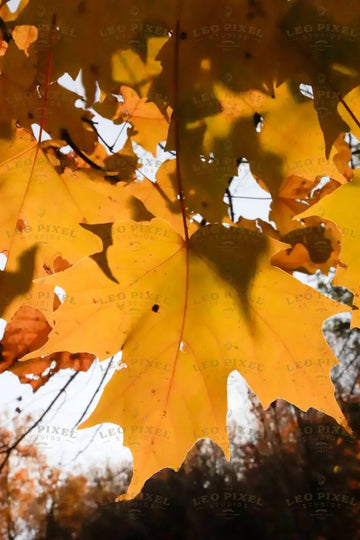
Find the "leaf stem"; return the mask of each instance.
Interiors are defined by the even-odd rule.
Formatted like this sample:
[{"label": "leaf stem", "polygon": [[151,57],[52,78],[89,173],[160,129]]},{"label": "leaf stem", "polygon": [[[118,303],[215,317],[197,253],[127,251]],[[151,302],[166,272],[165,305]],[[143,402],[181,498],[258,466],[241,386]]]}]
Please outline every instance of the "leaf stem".
[{"label": "leaf stem", "polygon": [[53,14],[51,28],[50,26],[49,41],[48,45],[49,47],[49,51],[48,55],[46,72],[44,84],[44,95],[42,101],[41,111],[40,126],[38,145],[39,147],[41,144],[42,135],[46,118],[46,112],[48,97],[48,90],[50,83],[52,69],[53,59],[54,30],[56,26],[56,16],[57,15]]},{"label": "leaf stem", "polygon": [[184,303],[178,342],[173,365],[170,377],[168,384],[168,388],[165,400],[163,415],[166,416],[171,391],[177,367],[179,355],[183,341],[188,303],[189,281],[189,235],[186,217],[185,199],[181,177],[179,158],[179,142],[180,140],[178,126],[178,93],[179,71],[179,63],[180,19],[182,3],[180,0],[180,7],[174,35],[175,43],[174,81],[174,117],[175,125],[176,161],[176,171],[179,194],[179,199],[184,228],[184,236],[185,262]]},{"label": "leaf stem", "polygon": [[179,202],[182,216],[184,231],[185,244],[188,244],[189,239],[189,235],[186,217],[185,197],[181,174],[180,159],[179,160],[180,152],[179,116],[179,72],[180,56],[179,52],[180,38],[180,16],[177,21],[174,34],[175,44],[174,73],[174,105],[173,118],[175,130],[176,160],[176,175],[178,190]]}]

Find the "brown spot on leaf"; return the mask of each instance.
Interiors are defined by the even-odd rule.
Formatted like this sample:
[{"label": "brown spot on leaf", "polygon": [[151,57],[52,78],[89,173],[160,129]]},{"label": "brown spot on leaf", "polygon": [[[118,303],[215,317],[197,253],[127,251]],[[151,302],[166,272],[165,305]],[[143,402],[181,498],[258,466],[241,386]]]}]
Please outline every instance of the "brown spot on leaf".
[{"label": "brown spot on leaf", "polygon": [[25,231],[27,226],[26,221],[22,219],[18,219],[16,225],[16,230],[20,232],[24,232]]},{"label": "brown spot on leaf", "polygon": [[43,267],[43,268],[48,275],[51,275],[52,273],[51,269],[50,268],[48,265],[44,264]]}]

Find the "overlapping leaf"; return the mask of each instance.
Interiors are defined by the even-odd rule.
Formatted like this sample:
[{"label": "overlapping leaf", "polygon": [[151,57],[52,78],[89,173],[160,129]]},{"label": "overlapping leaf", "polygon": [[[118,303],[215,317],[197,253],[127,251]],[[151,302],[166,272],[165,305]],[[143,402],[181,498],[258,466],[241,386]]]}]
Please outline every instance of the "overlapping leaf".
[{"label": "overlapping leaf", "polygon": [[58,174],[43,153],[35,139],[23,129],[17,128],[13,139],[0,142],[0,192],[3,202],[0,223],[0,250],[7,255],[6,271],[1,274],[1,315],[5,318],[9,318],[21,304],[29,302],[49,315],[52,311],[53,293],[49,290],[40,292],[36,284],[32,284],[32,279],[47,274],[49,268],[53,272],[53,260],[60,255],[71,263],[98,250],[102,244],[101,240],[81,227],[80,223],[102,223],[120,218],[136,218],[139,205],[122,184],[112,185],[104,179],[103,175],[66,170],[62,176]]},{"label": "overlapping leaf", "polygon": [[[348,2],[341,7],[336,0],[298,0],[290,4],[289,9],[281,21],[280,25],[288,40],[288,45],[292,50],[292,58],[295,69],[298,73],[306,73],[306,82],[312,85],[314,93],[314,103],[326,143],[326,154],[328,155],[334,142],[340,133],[348,130],[347,125],[338,113],[337,108],[340,103],[344,103],[344,96],[352,89],[359,84],[359,69],[357,59],[360,47],[358,28],[360,17],[360,10],[357,2]],[[285,77],[287,72],[282,65],[281,71]]]},{"label": "overlapping leaf", "polygon": [[61,369],[72,368],[78,371],[87,371],[94,360],[95,356],[87,353],[70,354],[66,352],[57,353],[44,358],[35,358],[27,362],[18,362],[19,358],[36,349],[45,343],[51,328],[44,315],[39,311],[29,306],[22,306],[14,315],[7,326],[0,346],[1,350],[0,355],[0,372],[8,370],[17,375],[22,383],[30,384],[35,391],[46,383],[52,375]]},{"label": "overlapping leaf", "polygon": [[94,102],[97,82],[106,93],[113,89],[114,81],[112,74],[112,56],[119,50],[131,49],[142,59],[146,59],[149,38],[167,36],[172,13],[172,4],[163,0],[133,2],[133,0],[126,0],[120,3],[115,0],[106,0],[99,10],[99,4],[93,0],[84,0],[75,3],[70,0],[45,3],[41,0],[32,0],[21,13],[17,20],[17,24],[32,24],[38,29],[38,38],[34,46],[34,53],[37,57],[37,80],[42,83],[41,79],[47,71],[50,54],[52,65],[52,81],[67,72],[75,79],[80,69],[83,73],[83,80],[89,106]]},{"label": "overlapping leaf", "polygon": [[132,140],[155,155],[157,144],[166,140],[168,135],[168,129],[169,125],[167,121],[153,102],[147,102],[145,98],[141,98],[136,91],[128,87],[122,86],[120,89],[120,94],[123,100],[120,102],[112,95],[107,96],[105,100],[100,104],[96,104],[95,109],[101,114],[106,117],[110,117],[115,123],[126,122],[130,122],[135,130],[132,136]]},{"label": "overlapping leaf", "polygon": [[[351,154],[341,134],[337,140],[327,160],[325,143],[320,126],[316,126],[316,114],[311,100],[301,95],[298,87],[285,84],[276,90],[275,96],[271,97],[255,91],[236,93],[215,84],[214,95],[204,94],[198,98],[194,95],[193,114],[182,111],[171,123],[168,149],[177,149],[178,161],[178,171],[174,174],[171,166],[166,166],[168,181],[162,172],[158,185],[173,183],[175,194],[178,189],[176,175],[182,174],[182,187],[186,201],[186,209],[190,217],[198,213],[210,222],[223,220],[227,215],[227,209],[222,200],[230,178],[237,174],[237,166],[240,159],[245,159],[249,162],[252,173],[271,193],[275,199],[271,217],[276,223],[282,199],[296,200],[307,197],[323,176],[344,183],[353,174],[348,164]],[[257,131],[257,124],[263,118],[263,128]],[[195,123],[196,110],[203,119]]]},{"label": "overlapping leaf", "polygon": [[307,215],[320,215],[334,221],[342,233],[342,246],[334,280],[334,284],[346,287],[354,293],[354,302],[355,309],[352,316],[352,326],[360,326],[359,310],[360,306],[359,295],[360,297],[359,278],[360,267],[358,239],[360,238],[360,221],[358,209],[358,204],[360,192],[360,177],[359,172],[356,172],[355,178],[349,183],[330,195],[329,195],[303,214],[303,218]]}]

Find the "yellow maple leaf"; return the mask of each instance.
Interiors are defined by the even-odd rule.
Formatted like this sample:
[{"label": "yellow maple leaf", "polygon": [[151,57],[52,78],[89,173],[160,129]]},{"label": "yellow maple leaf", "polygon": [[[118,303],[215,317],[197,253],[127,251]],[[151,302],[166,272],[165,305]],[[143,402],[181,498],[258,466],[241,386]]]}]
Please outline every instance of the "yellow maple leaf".
[{"label": "yellow maple leaf", "polygon": [[360,15],[359,4],[350,2],[340,6],[336,0],[300,0],[296,2],[287,3],[289,8],[279,22],[279,26],[287,40],[287,49],[291,51],[291,55],[284,53],[292,63],[282,61],[280,69],[283,77],[287,78],[291,71],[302,75],[304,82],[311,84],[314,96],[314,104],[318,117],[319,123],[323,132],[326,146],[326,157],[330,153],[332,145],[341,132],[347,131],[348,127],[338,112],[338,107],[343,101],[343,97],[359,83],[359,71],[356,52],[360,45],[357,27]]},{"label": "yellow maple leaf", "polygon": [[[178,159],[177,174],[181,174],[183,191],[186,202],[187,212],[191,215],[200,214],[207,222],[218,222],[227,219],[228,208],[223,199],[230,179],[237,175],[239,160],[244,158],[249,162],[250,170],[259,183],[271,193],[273,200],[271,219],[277,223],[279,217],[277,207],[279,198],[295,200],[307,197],[323,177],[329,177],[340,183],[344,183],[353,175],[348,163],[352,154],[342,134],[338,136],[327,159],[324,138],[311,100],[301,95],[298,86],[283,83],[276,91],[274,97],[267,96],[259,92],[252,91],[237,93],[219,84],[214,85],[214,98],[207,94],[207,104],[212,101],[214,106],[211,114],[205,115],[201,101],[197,106],[204,118],[195,122],[183,112],[172,118],[167,145],[167,149],[176,150]],[[166,184],[173,182],[176,190],[177,182],[171,166],[166,168],[169,179]],[[263,119],[262,130],[257,130],[256,118]]]},{"label": "yellow maple leaf", "polygon": [[99,405],[85,426],[105,421],[121,424],[125,431],[125,444],[129,445],[134,457],[134,476],[132,492],[138,491],[146,478],[163,466],[179,467],[188,448],[208,429],[216,443],[224,444],[226,437],[226,382],[230,371],[238,369],[258,395],[264,406],[280,396],[303,409],[313,406],[341,420],[342,414],[336,403],[329,373],[336,360],[320,332],[322,321],[339,310],[338,305],[270,264],[268,256],[280,246],[277,242],[269,241],[255,230],[217,225],[203,227],[186,242],[164,220],[154,219],[150,223],[118,222],[113,225],[113,244],[107,252],[109,265],[118,282],[110,281],[91,258],[86,258],[70,269],[40,281],[46,284],[58,283],[68,295],[53,316],[55,327],[47,343],[35,353],[41,355],[60,350],[87,350],[104,359],[122,349],[126,368],[116,373],[105,389]]},{"label": "yellow maple leaf", "polygon": [[6,271],[0,275],[2,294],[0,304],[0,309],[3,317],[8,319],[20,305],[29,302],[35,307],[49,314],[53,306],[53,293],[50,289],[39,291],[36,283],[32,283],[33,278],[47,275],[49,269],[53,269],[53,261],[60,255],[71,263],[98,250],[102,244],[101,240],[80,226],[80,223],[104,223],[118,219],[121,215],[126,219],[137,218],[139,205],[136,199],[128,192],[123,184],[111,185],[98,171],[95,176],[92,171],[73,171],[66,169],[62,175],[58,174],[45,156],[38,142],[24,129],[16,128],[14,137],[8,141],[0,141],[0,192],[3,202],[0,220],[0,251],[7,255]]},{"label": "yellow maple leaf", "polygon": [[[66,72],[75,79],[81,68],[88,106],[93,105],[97,82],[103,91],[111,92],[114,86],[113,59],[118,51],[132,50],[141,60],[146,60],[149,38],[168,37],[170,10],[169,2],[158,0],[156,2],[125,0],[120,3],[116,0],[105,0],[99,10],[99,3],[93,0],[75,3],[71,0],[55,0],[49,4],[45,4],[40,0],[33,0],[26,6],[17,19],[17,25],[30,24],[38,28],[38,38],[31,50],[30,57],[36,58],[37,79],[41,84],[47,72],[50,56],[52,67],[51,80],[55,80]],[[115,59],[115,73],[118,66]]]},{"label": "yellow maple leaf", "polygon": [[51,82],[51,73],[47,73],[47,78],[42,85],[37,84],[36,77],[36,65],[31,57],[26,56],[23,51],[19,50],[11,41],[1,64],[0,91],[0,109],[1,113],[0,136],[8,139],[13,131],[13,119],[17,120],[22,126],[30,131],[33,124],[38,124],[56,140],[63,140],[68,135],[78,147],[86,152],[92,152],[96,139],[96,134],[89,126],[92,116],[89,112],[75,106],[75,102],[81,97],[59,85],[56,81]]},{"label": "yellow maple leaf", "polygon": [[[254,91],[237,94],[219,85],[215,89],[223,111],[206,119],[207,128],[204,138],[204,146],[207,152],[215,151],[217,140],[221,138],[231,141],[222,153],[228,157],[245,157],[249,162],[251,170],[255,177],[262,180],[274,197],[300,198],[305,187],[308,194],[324,175],[343,183],[351,177],[352,172],[348,164],[351,154],[349,149],[342,136],[338,137],[328,158],[326,158],[325,145],[322,131],[318,125],[312,100],[304,97],[295,82],[285,83],[278,87],[272,97]],[[257,132],[254,114],[263,119],[263,126]]]},{"label": "yellow maple leaf", "polygon": [[130,122],[136,131],[131,135],[131,139],[156,156],[157,145],[161,142],[166,141],[168,132],[168,122],[158,109],[155,104],[146,100],[146,98],[141,98],[136,91],[131,88],[122,85],[120,89],[120,94],[124,101],[119,102],[111,95],[107,96],[103,102],[95,106],[96,111],[106,117],[110,117],[114,123],[126,122]]}]

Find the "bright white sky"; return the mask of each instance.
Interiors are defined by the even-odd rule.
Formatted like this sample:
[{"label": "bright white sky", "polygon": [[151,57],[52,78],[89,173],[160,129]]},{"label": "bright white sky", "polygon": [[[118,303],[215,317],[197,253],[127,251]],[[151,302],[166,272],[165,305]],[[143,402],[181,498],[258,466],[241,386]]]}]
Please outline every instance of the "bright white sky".
[{"label": "bright white sky", "polygon": [[21,0],[9,0],[7,4],[11,12],[15,12],[19,5]]}]

